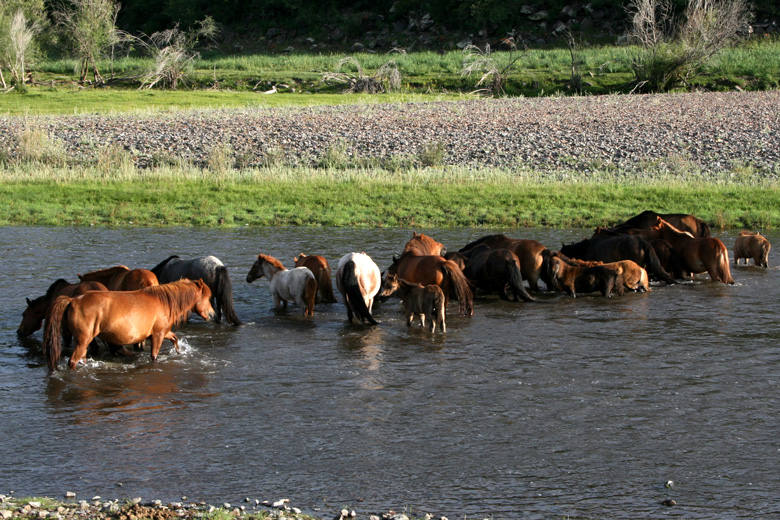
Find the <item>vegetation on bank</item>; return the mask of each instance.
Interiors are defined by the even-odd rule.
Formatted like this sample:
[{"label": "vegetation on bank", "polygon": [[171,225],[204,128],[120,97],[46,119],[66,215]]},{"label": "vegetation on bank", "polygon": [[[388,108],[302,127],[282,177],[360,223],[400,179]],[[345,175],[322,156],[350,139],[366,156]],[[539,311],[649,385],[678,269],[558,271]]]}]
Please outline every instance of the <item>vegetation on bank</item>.
[{"label": "vegetation on bank", "polygon": [[719,228],[766,229],[780,227],[780,181],[728,174],[719,179],[692,171],[676,175],[634,176],[605,171],[587,174],[559,172],[554,175],[524,170],[469,169],[460,167],[418,167],[407,169],[274,167],[239,170],[168,166],[146,169],[125,168],[124,172],[108,173],[96,166],[76,169],[37,165],[7,165],[0,170],[0,196],[7,201],[0,216],[0,225],[196,226],[215,227],[256,226],[338,226],[427,228],[434,227],[467,227],[490,228],[547,226],[588,228],[615,223],[646,209],[667,212],[692,212]]}]

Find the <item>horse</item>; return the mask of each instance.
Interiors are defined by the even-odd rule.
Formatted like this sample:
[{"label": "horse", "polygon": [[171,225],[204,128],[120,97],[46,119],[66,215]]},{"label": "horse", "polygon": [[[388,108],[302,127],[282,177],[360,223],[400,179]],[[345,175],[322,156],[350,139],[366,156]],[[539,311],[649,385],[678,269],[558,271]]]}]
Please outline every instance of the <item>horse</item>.
[{"label": "horse", "polygon": [[424,286],[420,284],[411,283],[399,278],[394,274],[388,274],[385,281],[383,295],[388,292],[387,296],[394,294],[400,298],[406,311],[407,319],[407,326],[411,326],[415,316],[419,316],[422,328],[426,326],[426,318],[428,322],[428,327],[431,333],[434,333],[437,325],[442,332],[446,332],[445,316],[446,312],[446,298],[441,288],[436,285],[430,285]]},{"label": "horse", "polygon": [[312,316],[317,292],[317,282],[312,271],[305,267],[297,267],[290,270],[286,269],[279,260],[269,255],[259,254],[257,258],[246,277],[248,284],[264,276],[270,280],[270,289],[276,310],[287,309],[287,302],[292,299],[302,310],[304,316]]},{"label": "horse", "polygon": [[345,255],[339,260],[336,277],[337,287],[342,296],[347,311],[348,321],[352,324],[353,314],[362,322],[368,322],[374,325],[379,325],[372,315],[372,309],[374,300],[382,288],[382,276],[378,267],[367,254],[353,252]]},{"label": "horse", "polygon": [[236,313],[234,306],[232,285],[228,271],[220,259],[212,255],[196,257],[185,261],[176,255],[172,255],[155,266],[151,270],[157,277],[160,283],[166,283],[182,279],[196,280],[201,278],[208,286],[212,293],[212,305],[216,311],[215,322],[220,323],[223,315],[228,324],[238,326],[241,322]]},{"label": "horse", "polygon": [[728,251],[725,245],[720,239],[713,237],[695,237],[689,232],[681,231],[662,219],[661,222],[656,226],[663,239],[668,241],[678,253],[680,264],[684,272],[695,274],[707,272],[713,281],[719,281],[725,284],[734,284],[730,271]]},{"label": "horse", "polygon": [[436,241],[432,238],[424,234],[415,232],[413,230],[413,236],[405,245],[403,252],[411,251],[419,255],[438,255],[442,256],[446,253],[446,249],[444,245]]},{"label": "horse", "polygon": [[100,291],[108,291],[107,287],[103,284],[99,282],[83,282],[73,284],[64,279],[58,279],[50,285],[45,294],[33,300],[26,298],[27,306],[22,315],[22,320],[17,330],[18,337],[26,337],[41,329],[46,315],[54,301],[57,297],[63,295],[73,297],[78,296],[87,291],[93,290]]},{"label": "horse", "polygon": [[[557,257],[561,259],[570,266],[579,267],[591,267],[601,265],[616,269],[618,274],[622,274],[623,278],[624,288],[632,291],[645,292],[650,292],[649,278],[646,270],[631,260],[623,260],[615,262],[607,263],[596,261],[589,261],[566,257],[563,253],[556,251],[549,254],[550,257]],[[551,267],[551,263],[547,258],[547,265]]]},{"label": "horse", "polygon": [[468,280],[456,263],[437,255],[418,255],[408,250],[399,257],[393,257],[393,263],[388,270],[388,274],[395,274],[411,283],[419,283],[423,285],[437,285],[441,287],[448,302],[450,295],[454,294],[459,302],[459,311],[465,316],[473,316],[473,296]]},{"label": "horse", "polygon": [[191,310],[207,320],[215,314],[210,302],[211,291],[203,281],[180,280],[176,282],[130,291],[89,291],[78,297],[58,296],[46,318],[43,347],[50,371],[57,370],[61,352],[61,338],[63,330],[67,329],[74,339],[75,346],[68,365],[72,370],[86,354],[88,346],[96,336],[109,343],[121,345],[142,343],[148,336],[152,339],[151,356],[152,362],[157,359],[163,340],[170,339],[179,352],[178,338],[170,329],[183,320]]},{"label": "horse", "polygon": [[144,288],[159,285],[157,277],[152,271],[145,269],[130,269],[122,264],[114,267],[94,271],[84,274],[78,274],[80,281],[96,281],[102,283],[111,291],[130,291]]},{"label": "horse", "polygon": [[322,256],[316,255],[308,256],[302,253],[299,256],[294,258],[295,267],[305,267],[310,269],[314,275],[318,285],[318,301],[325,303],[335,303],[336,299],[334,293],[331,278],[331,268],[326,259]]},{"label": "horse", "polygon": [[595,260],[607,263],[622,260],[632,260],[656,278],[669,284],[676,284],[675,280],[663,268],[655,251],[648,241],[639,235],[613,235],[605,233],[593,234],[592,239],[586,239],[573,244],[563,245],[560,250],[566,256],[583,260]]},{"label": "horse", "polygon": [[538,280],[541,278],[549,288],[550,282],[543,267],[544,263],[543,255],[547,248],[538,241],[527,239],[513,239],[503,234],[494,234],[485,236],[471,242],[459,250],[460,253],[465,253],[479,245],[485,245],[493,249],[507,249],[513,252],[519,258],[523,279],[528,281],[530,289],[535,292],[539,292]]},{"label": "horse", "polygon": [[588,267],[577,267],[570,265],[561,258],[556,256],[551,256],[550,261],[553,286],[576,298],[576,292],[587,293],[599,291],[605,297],[611,297],[613,292],[622,295],[624,285],[621,268],[610,267],[606,265],[599,265]]},{"label": "horse", "polygon": [[525,289],[522,276],[522,263],[516,254],[508,249],[494,249],[483,243],[464,253],[468,259],[467,269],[464,273],[471,282],[479,289],[489,292],[497,292],[501,299],[509,301],[506,291],[507,286],[511,289],[515,302],[520,298],[528,302],[536,301]]},{"label": "horse", "polygon": [[739,265],[741,259],[745,259],[745,265],[749,264],[749,259],[753,258],[755,266],[768,268],[768,255],[771,248],[771,245],[767,238],[756,232],[744,231],[740,231],[733,248],[735,264]]},{"label": "horse", "polygon": [[656,224],[659,217],[671,224],[681,231],[685,231],[689,232],[695,237],[711,237],[711,231],[709,225],[704,221],[690,214],[674,213],[661,214],[653,211],[647,210],[627,220],[621,224],[616,225],[613,229],[617,230],[638,229],[642,229],[650,227]]}]

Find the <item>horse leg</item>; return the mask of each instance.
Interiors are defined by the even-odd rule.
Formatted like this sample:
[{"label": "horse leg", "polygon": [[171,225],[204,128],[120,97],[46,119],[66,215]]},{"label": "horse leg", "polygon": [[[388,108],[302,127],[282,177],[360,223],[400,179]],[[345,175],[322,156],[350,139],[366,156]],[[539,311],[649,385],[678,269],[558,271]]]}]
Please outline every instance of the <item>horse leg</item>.
[{"label": "horse leg", "polygon": [[78,339],[78,340],[69,361],[69,365],[70,369],[74,369],[77,365],[86,355],[88,347],[91,341],[92,340],[86,337],[82,337]]},{"label": "horse leg", "polygon": [[156,361],[158,357],[163,341],[166,336],[165,332],[154,333],[151,337],[151,350],[150,355],[152,361]]},{"label": "horse leg", "polygon": [[177,353],[181,352],[180,351],[179,343],[177,335],[171,331],[170,331],[165,335],[165,339],[170,339],[173,344]]}]

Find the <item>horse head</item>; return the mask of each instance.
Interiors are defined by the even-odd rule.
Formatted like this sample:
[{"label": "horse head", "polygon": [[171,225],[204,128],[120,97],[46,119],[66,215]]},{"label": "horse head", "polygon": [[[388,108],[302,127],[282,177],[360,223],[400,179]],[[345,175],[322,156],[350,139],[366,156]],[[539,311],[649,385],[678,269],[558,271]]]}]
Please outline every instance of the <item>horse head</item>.
[{"label": "horse head", "polygon": [[211,304],[211,299],[212,293],[209,287],[202,279],[198,279],[195,283],[196,287],[200,294],[200,296],[196,301],[193,310],[205,320],[207,321],[215,317],[215,312]]},{"label": "horse head", "polygon": [[394,294],[395,294],[400,286],[398,275],[394,273],[388,273],[385,278],[382,286],[382,290],[379,295],[382,302]]}]

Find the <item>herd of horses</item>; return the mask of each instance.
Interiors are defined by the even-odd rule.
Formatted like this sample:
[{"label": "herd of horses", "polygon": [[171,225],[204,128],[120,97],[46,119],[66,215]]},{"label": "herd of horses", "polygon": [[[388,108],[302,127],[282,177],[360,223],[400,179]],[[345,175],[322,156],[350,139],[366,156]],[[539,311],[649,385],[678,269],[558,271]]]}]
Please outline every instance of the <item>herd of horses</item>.
[{"label": "herd of horses", "polygon": [[[446,330],[445,315],[451,298],[457,301],[460,315],[473,316],[475,291],[496,295],[507,301],[535,302],[541,280],[547,291],[561,291],[575,298],[578,293],[600,292],[604,296],[622,295],[627,291],[650,291],[650,279],[668,285],[704,272],[714,281],[733,285],[727,248],[720,239],[713,237],[705,221],[689,214],[662,214],[646,211],[612,228],[597,228],[590,238],[551,251],[538,241],[512,238],[502,234],[487,235],[453,252],[429,236],[415,233],[384,273],[366,253],[352,252],[340,257],[334,277],[349,320],[378,325],[373,315],[374,302],[397,295],[406,310],[407,326],[416,318],[432,332]],[[151,359],[156,360],[164,339],[170,339],[178,352],[178,339],[172,328],[193,312],[205,318],[240,326],[233,303],[232,287],[226,266],[214,255],[185,260],[172,255],[151,269],[133,269],[117,266],[80,275],[78,284],[57,279],[41,297],[28,301],[17,334],[25,337],[44,327],[43,351],[50,371],[58,370],[64,341],[74,343],[68,364],[72,370],[91,350],[99,348],[95,340],[99,337],[112,352],[129,356],[128,345],[140,350],[149,338]],[[330,265],[323,256],[302,254],[295,258],[295,268],[287,269],[274,257],[260,253],[245,278],[248,284],[261,277],[267,278],[276,309],[285,309],[292,300],[306,317],[313,315],[315,303],[336,303]],[[734,261],[753,259],[756,266],[768,267],[769,240],[757,233],[742,231],[734,244]]]}]

